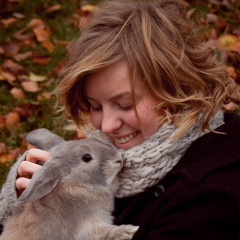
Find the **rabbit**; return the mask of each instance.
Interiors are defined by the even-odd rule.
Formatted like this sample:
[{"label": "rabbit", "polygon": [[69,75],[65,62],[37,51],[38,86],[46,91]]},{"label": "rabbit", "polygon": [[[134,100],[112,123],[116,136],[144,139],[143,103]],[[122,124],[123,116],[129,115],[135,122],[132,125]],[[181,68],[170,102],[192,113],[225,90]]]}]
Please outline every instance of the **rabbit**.
[{"label": "rabbit", "polygon": [[38,129],[28,134],[26,138],[27,142],[38,148],[49,151],[51,155],[51,159],[45,163],[41,169],[34,174],[29,184],[22,194],[19,199],[19,203],[23,206],[23,210],[18,214],[11,216],[5,225],[3,233],[0,237],[0,240],[45,240],[49,239],[54,240],[113,240],[132,239],[139,226],[127,225],[113,226],[113,217],[111,214],[114,208],[114,196],[118,186],[118,181],[117,174],[121,170],[123,163],[122,156],[118,150],[112,145],[100,141],[94,138],[66,141],[46,129]]}]

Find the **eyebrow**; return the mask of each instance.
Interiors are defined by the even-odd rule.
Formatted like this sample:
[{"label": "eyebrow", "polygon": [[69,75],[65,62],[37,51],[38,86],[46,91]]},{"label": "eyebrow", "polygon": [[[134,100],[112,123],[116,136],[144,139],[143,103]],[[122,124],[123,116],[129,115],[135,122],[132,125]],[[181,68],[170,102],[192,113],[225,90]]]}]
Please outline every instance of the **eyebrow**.
[{"label": "eyebrow", "polygon": [[[126,92],[122,92],[113,96],[108,99],[110,101],[116,100],[122,97],[128,97],[128,96],[132,97],[132,93],[127,91]],[[87,99],[95,101],[93,100],[96,100],[90,97],[86,96]]]}]

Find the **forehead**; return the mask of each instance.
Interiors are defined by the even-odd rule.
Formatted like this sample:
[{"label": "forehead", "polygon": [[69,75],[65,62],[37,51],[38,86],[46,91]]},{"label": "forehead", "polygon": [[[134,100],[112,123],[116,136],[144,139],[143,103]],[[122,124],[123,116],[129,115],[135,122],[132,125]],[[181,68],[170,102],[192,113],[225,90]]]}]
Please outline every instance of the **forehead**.
[{"label": "forehead", "polygon": [[[95,99],[97,97],[107,97],[108,99],[122,97],[131,97],[132,88],[131,87],[131,76],[129,66],[126,61],[122,61],[107,68],[101,70],[95,73],[90,75],[86,80],[85,85],[85,93],[87,97]],[[134,90],[135,92],[139,92],[141,88],[135,85]],[[137,84],[138,85],[141,83]]]}]

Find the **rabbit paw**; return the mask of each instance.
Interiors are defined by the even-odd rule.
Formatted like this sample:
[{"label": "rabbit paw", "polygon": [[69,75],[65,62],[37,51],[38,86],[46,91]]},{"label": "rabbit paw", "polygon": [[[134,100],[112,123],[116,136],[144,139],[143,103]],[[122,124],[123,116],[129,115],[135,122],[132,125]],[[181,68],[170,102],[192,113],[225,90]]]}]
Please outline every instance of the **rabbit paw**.
[{"label": "rabbit paw", "polygon": [[115,239],[122,240],[128,240],[132,239],[134,235],[137,231],[139,227],[138,226],[128,225],[119,225],[121,226],[117,226],[113,229],[109,233],[107,237],[107,239],[112,240],[117,240]]}]

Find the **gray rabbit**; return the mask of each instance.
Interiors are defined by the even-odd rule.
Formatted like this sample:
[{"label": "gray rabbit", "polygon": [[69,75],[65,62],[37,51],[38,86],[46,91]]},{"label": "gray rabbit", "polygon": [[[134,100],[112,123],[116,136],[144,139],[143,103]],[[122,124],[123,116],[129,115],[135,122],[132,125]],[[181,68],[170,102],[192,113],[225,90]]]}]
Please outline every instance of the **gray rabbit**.
[{"label": "gray rabbit", "polygon": [[115,147],[109,144],[104,143],[94,138],[87,138],[82,140],[66,141],[46,129],[41,129],[31,132],[27,137],[27,142],[41,149],[50,151],[51,159],[43,165],[43,167],[33,175],[29,185],[19,198],[20,203],[23,207],[23,211],[13,216],[6,222],[3,233],[0,237],[0,240],[45,240],[49,239],[54,240],[101,240],[106,239],[122,240],[131,239],[138,229],[138,226],[128,225],[117,226],[112,224],[113,220],[111,213],[114,207],[114,195],[118,187],[118,180],[117,175],[122,166],[122,157]]}]

